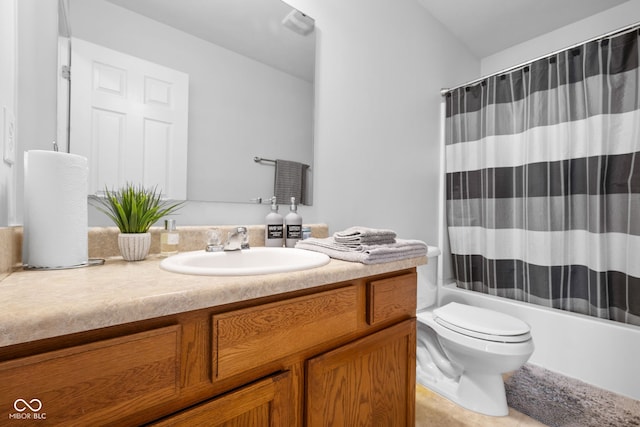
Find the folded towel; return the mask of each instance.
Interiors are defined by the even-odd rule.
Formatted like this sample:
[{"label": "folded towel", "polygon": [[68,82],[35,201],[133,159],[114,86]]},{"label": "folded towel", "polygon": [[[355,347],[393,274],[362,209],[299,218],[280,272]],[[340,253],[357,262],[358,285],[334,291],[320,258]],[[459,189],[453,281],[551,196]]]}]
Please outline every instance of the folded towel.
[{"label": "folded towel", "polygon": [[328,238],[312,238],[301,240],[296,243],[296,248],[309,250],[324,253],[333,258],[346,261],[359,262],[365,264],[375,264],[425,256],[428,248],[424,242],[417,240],[409,240],[397,239],[395,243],[370,245],[346,245],[336,242],[332,236]]},{"label": "folded towel", "polygon": [[354,226],[342,231],[334,233],[333,237],[337,243],[350,244],[389,244],[395,242],[396,234],[393,230],[377,229],[359,226]]},{"label": "folded towel", "polygon": [[307,204],[306,185],[306,178],[308,165],[293,161],[277,159],[276,163],[274,189],[274,194],[278,204],[289,204],[291,197],[295,197],[298,204]]}]

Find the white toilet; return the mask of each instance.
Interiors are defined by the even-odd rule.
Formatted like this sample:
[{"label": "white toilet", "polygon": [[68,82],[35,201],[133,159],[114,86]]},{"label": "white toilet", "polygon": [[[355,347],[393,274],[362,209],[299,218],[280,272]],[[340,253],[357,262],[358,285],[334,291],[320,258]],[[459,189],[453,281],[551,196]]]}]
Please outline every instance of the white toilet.
[{"label": "white toilet", "polygon": [[441,253],[438,248],[430,247],[428,252],[429,262],[424,268],[424,278],[418,283],[417,361],[416,378],[419,383],[465,408],[487,415],[504,416],[508,414],[508,410],[502,374],[518,369],[529,359],[534,349],[529,326],[524,322],[512,316],[486,309],[453,302],[436,308],[437,284],[437,256]]}]

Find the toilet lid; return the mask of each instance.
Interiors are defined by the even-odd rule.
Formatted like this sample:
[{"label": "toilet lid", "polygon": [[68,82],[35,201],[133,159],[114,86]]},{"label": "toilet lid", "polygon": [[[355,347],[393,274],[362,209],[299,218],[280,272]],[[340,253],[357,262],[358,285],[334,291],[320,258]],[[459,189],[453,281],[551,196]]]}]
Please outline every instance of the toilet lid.
[{"label": "toilet lid", "polygon": [[434,320],[442,326],[462,334],[485,340],[504,342],[522,342],[530,339],[530,327],[524,322],[512,316],[486,309],[453,302],[433,310]]}]

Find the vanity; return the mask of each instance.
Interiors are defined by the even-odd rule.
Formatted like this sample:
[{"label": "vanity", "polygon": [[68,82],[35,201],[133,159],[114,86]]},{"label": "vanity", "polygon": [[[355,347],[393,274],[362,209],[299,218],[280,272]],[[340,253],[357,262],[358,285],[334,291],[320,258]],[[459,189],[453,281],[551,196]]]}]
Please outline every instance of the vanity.
[{"label": "vanity", "polygon": [[415,384],[415,353],[416,267],[427,262],[425,257],[372,265],[332,260],[327,265],[309,270],[265,275],[217,277],[177,274],[159,269],[160,257],[152,255],[142,262],[126,262],[117,257],[108,258],[104,266],[55,271],[17,271],[0,281],[0,419],[9,425],[181,425],[260,426],[379,425],[414,426]]}]

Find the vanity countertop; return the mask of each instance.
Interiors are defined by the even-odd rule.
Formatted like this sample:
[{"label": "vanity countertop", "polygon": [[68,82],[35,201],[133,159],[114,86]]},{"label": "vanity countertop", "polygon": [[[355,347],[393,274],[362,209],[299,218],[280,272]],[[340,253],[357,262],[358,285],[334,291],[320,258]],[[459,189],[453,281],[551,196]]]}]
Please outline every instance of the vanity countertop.
[{"label": "vanity countertop", "polygon": [[0,281],[0,347],[168,315],[278,294],[410,268],[426,263],[426,257],[421,257],[381,264],[367,265],[333,259],[325,266],[303,271],[251,276],[234,276],[220,277],[185,275],[165,271],[159,268],[161,256],[151,255],[145,261],[127,262],[118,257],[110,258],[101,266],[62,270],[34,271],[17,271]]}]

